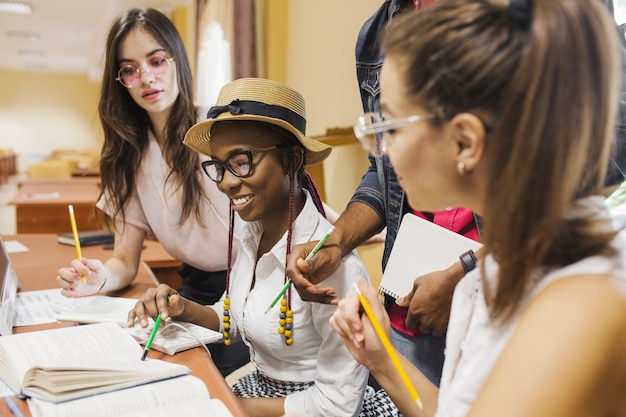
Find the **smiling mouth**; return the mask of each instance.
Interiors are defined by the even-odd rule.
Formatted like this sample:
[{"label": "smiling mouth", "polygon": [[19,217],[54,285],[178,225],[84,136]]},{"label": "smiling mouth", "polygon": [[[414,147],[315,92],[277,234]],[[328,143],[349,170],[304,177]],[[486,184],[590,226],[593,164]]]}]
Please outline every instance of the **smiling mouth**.
[{"label": "smiling mouth", "polygon": [[253,196],[254,195],[247,195],[247,196],[236,198],[231,199],[232,204],[233,206],[237,206],[242,205],[248,202]]}]

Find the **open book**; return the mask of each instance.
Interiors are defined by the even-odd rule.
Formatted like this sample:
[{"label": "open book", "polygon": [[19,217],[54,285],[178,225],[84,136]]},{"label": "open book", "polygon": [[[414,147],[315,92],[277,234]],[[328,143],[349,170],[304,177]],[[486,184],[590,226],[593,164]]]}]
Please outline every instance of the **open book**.
[{"label": "open book", "polygon": [[182,377],[95,396],[57,404],[32,399],[28,400],[32,417],[169,417],[173,416],[196,417],[233,417],[231,413],[222,401],[216,398],[211,398],[205,385],[199,378],[190,375]]},{"label": "open book", "polygon": [[[168,318],[164,323],[156,334],[152,344],[151,348],[170,355],[173,355],[178,352],[198,346],[202,343],[207,344],[217,342],[222,340],[222,333],[191,323],[185,322],[178,322]],[[127,329],[130,334],[141,344],[145,344],[150,336],[152,325],[144,329],[137,324],[132,328]],[[150,320],[153,326],[154,323]]]},{"label": "open book", "polygon": [[143,350],[133,337],[115,323],[102,323],[98,324],[63,328],[4,336],[0,338],[0,378],[14,391],[20,396],[36,398],[56,403],[127,388],[138,385],[188,374],[191,370],[185,366],[154,359],[141,361]]},{"label": "open book", "polygon": [[445,269],[458,262],[461,255],[469,250],[478,251],[482,244],[410,213],[406,213],[403,218],[388,261],[379,286],[379,291],[395,298],[407,295],[412,289],[415,278],[425,274]]},{"label": "open book", "polygon": [[[127,327],[128,312],[134,307],[137,300],[130,298],[103,296],[92,296],[80,298],[63,300],[63,302],[51,305],[51,309],[56,312],[56,320],[61,321],[70,321],[85,324],[107,322],[114,322],[123,327]],[[152,343],[151,348],[170,355],[204,344],[213,343],[222,340],[222,334],[212,330],[192,323],[180,322],[168,319],[157,333]],[[132,328],[126,329],[139,343],[144,344],[149,338],[154,322],[150,319],[151,325],[144,329],[137,324]]]}]

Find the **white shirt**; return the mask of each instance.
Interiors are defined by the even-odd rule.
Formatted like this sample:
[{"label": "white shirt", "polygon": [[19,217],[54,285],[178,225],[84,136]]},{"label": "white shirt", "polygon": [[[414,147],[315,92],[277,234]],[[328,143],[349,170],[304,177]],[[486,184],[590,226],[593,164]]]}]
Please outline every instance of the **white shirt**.
[{"label": "white shirt", "polygon": [[[353,416],[359,414],[368,375],[367,370],[356,362],[346,349],[339,337],[328,323],[337,306],[303,302],[294,287],[291,291],[291,304],[294,318],[293,345],[287,346],[284,342],[284,337],[277,332],[279,325],[279,303],[265,315],[266,310],[284,285],[284,267],[286,252],[286,233],[271,250],[256,261],[257,250],[263,230],[259,223],[244,223],[240,251],[234,263],[231,273],[230,293],[231,339],[242,338],[249,347],[251,359],[262,374],[275,380],[298,382],[316,381],[313,386],[304,391],[288,395],[285,400],[285,412],[318,416]],[[331,225],[317,210],[308,193],[305,206],[294,222],[292,238],[292,245],[321,239]],[[344,257],[338,270],[325,281],[324,285],[333,286],[340,298],[353,289],[353,283],[359,275],[367,278],[366,270],[354,250],[350,255]],[[221,318],[223,303],[219,302],[212,306]],[[256,276],[254,288],[250,290],[255,270]]]},{"label": "white shirt", "polygon": [[[446,342],[445,360],[441,382],[436,417],[461,417],[467,414],[516,327],[525,305],[548,285],[556,280],[582,274],[609,274],[626,277],[626,231],[621,231],[612,243],[619,253],[615,257],[607,258],[598,256],[587,258],[565,267],[537,277],[538,283],[531,291],[524,304],[513,319],[501,328],[491,324],[485,300],[479,267],[467,274],[457,285],[453,298]],[[499,265],[489,256],[484,259],[487,279],[493,287]],[[602,211],[602,199],[593,198],[586,200]],[[622,215],[621,224],[622,230],[626,223]],[[619,219],[612,215],[615,227]]]},{"label": "white shirt", "polygon": [[[136,175],[136,186],[124,209],[126,222],[145,230],[147,238],[156,237],[167,252],[176,259],[204,271],[217,271],[227,269],[228,236],[229,200],[202,171],[198,165],[198,174],[206,196],[198,201],[201,217],[204,223],[204,227],[199,224],[193,210],[183,225],[178,225],[182,208],[182,189],[176,186],[173,180],[165,181],[171,171],[153,134],[149,131],[149,144]],[[106,206],[106,195],[96,205],[108,214],[112,214],[112,209]],[[236,231],[237,233],[240,221],[236,218]]]}]

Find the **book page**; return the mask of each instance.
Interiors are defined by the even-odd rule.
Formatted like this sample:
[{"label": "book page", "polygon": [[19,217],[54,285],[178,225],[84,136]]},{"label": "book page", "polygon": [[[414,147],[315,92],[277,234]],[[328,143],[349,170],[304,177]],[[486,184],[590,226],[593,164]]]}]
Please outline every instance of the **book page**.
[{"label": "book page", "polygon": [[127,358],[136,359],[141,357],[143,350],[136,341],[115,323],[98,324],[48,330],[11,335],[0,337],[0,378],[16,391],[20,391],[21,382],[29,368],[35,365],[44,366],[58,366],[84,364],[92,365],[98,362],[110,360]]},{"label": "book page", "polygon": [[0,397],[12,396],[16,394],[9,386],[4,383],[0,381]]},{"label": "book page", "polygon": [[[122,327],[127,327],[128,312],[135,306],[137,299],[120,297],[115,297],[96,295],[97,296],[84,297],[76,299],[66,299],[61,302],[52,303],[50,307],[56,313],[55,318],[59,321],[69,321],[83,324],[87,324],[107,322],[114,322]],[[79,299],[79,303],[74,301]]]},{"label": "book page", "polygon": [[[31,399],[28,402],[32,417],[110,417],[126,415],[137,415],[137,413],[149,411],[149,416],[158,409],[170,405],[177,412],[167,415],[190,416],[194,414],[180,413],[182,404],[189,403],[199,399],[210,399],[209,393],[204,383],[196,377],[188,375],[145,385],[57,404]],[[229,416],[230,412],[226,414],[219,414],[219,416]]]},{"label": "book page", "polygon": [[18,292],[16,298],[14,326],[23,326],[57,322],[56,313],[53,307],[55,305],[60,305],[75,306],[83,305],[89,302],[88,297],[72,299],[62,296],[60,288],[52,289]]},{"label": "book page", "polygon": [[58,367],[31,367],[24,378],[22,391],[25,395],[56,402],[60,402],[116,390],[129,388],[137,385],[175,377],[189,373],[190,369],[184,365],[153,359],[142,361],[138,356],[133,359],[119,360],[109,360],[105,362],[100,362],[81,367],[76,366]]},{"label": "book page", "polygon": [[157,409],[146,410],[136,413],[125,414],[118,417],[171,417],[174,415],[179,415],[187,417],[233,417],[232,413],[221,400],[214,398],[210,399],[195,400],[180,404],[175,404],[161,407]]},{"label": "book page", "polygon": [[[207,328],[192,323],[184,322],[180,322],[168,319],[163,327],[157,333],[150,347],[166,354],[173,355],[178,352],[194,347],[199,346],[199,341],[204,344],[213,343],[222,340],[222,334]],[[129,333],[140,343],[145,343],[148,339],[152,329],[152,325],[142,329],[137,323],[134,327],[128,329]]]}]

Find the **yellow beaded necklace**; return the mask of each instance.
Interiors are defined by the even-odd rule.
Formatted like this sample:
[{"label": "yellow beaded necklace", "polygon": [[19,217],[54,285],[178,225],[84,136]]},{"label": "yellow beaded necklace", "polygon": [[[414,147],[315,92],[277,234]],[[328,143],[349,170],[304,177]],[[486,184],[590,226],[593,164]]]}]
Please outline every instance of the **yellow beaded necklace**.
[{"label": "yellow beaded necklace", "polygon": [[226,283],[225,290],[226,292],[223,304],[223,331],[224,345],[228,346],[231,344],[230,337],[230,299],[229,295],[230,285],[230,275],[232,267],[232,252],[234,228],[234,213],[231,207],[229,211],[229,233],[227,266]]}]

